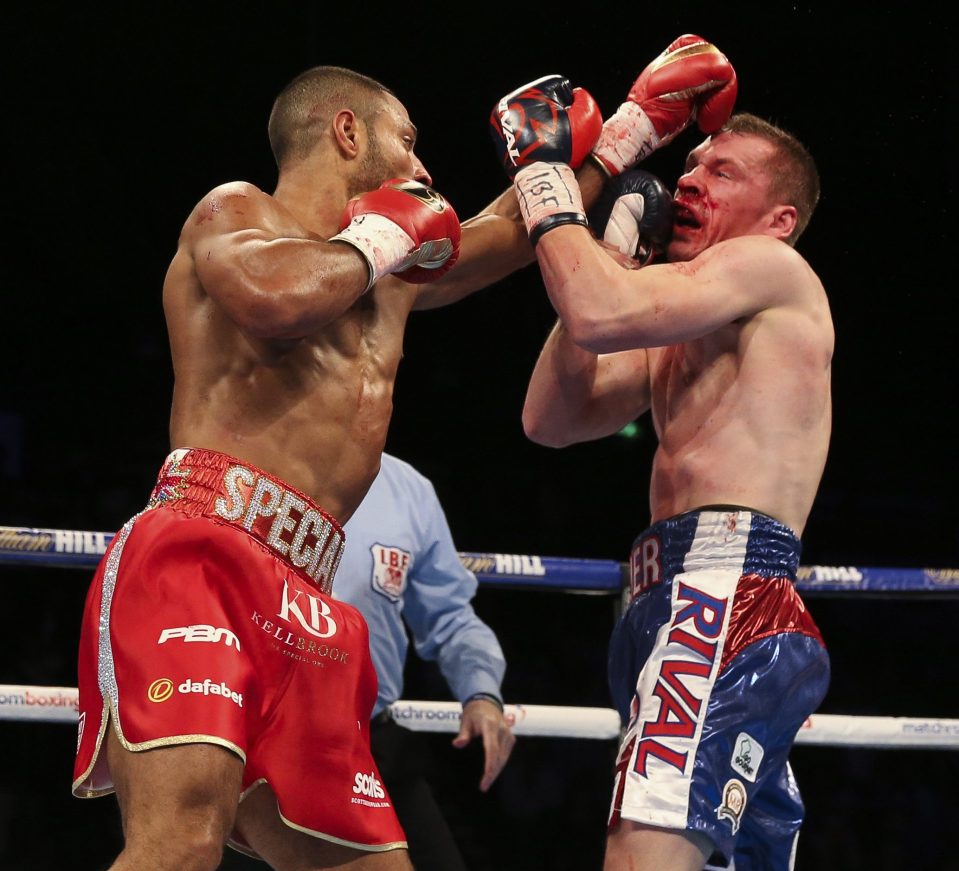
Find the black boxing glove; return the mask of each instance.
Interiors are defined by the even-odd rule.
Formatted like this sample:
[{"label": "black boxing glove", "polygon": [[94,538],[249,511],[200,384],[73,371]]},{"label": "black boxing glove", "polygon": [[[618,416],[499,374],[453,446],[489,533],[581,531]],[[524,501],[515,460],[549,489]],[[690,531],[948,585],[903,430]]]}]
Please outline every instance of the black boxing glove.
[{"label": "black boxing glove", "polygon": [[548,75],[520,87],[497,102],[490,114],[490,130],[501,163],[510,179],[523,167],[539,161],[567,164],[575,169],[579,167],[595,145],[602,129],[602,117],[594,98],[582,88],[571,88],[569,80],[559,75]]},{"label": "black boxing glove", "polygon": [[665,250],[671,235],[673,219],[673,197],[659,178],[648,172],[637,169],[622,173],[608,181],[600,198],[588,214],[588,222],[598,237],[618,248],[621,252],[645,265]]}]

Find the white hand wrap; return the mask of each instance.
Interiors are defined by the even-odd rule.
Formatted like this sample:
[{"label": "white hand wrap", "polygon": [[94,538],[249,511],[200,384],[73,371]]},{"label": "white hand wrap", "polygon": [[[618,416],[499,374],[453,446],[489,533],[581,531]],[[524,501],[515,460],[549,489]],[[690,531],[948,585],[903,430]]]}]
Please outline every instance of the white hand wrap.
[{"label": "white hand wrap", "polygon": [[665,143],[658,135],[649,117],[637,103],[626,100],[603,125],[599,139],[593,149],[592,154],[609,174],[615,176],[634,166]]},{"label": "white hand wrap", "polygon": [[572,169],[566,164],[536,162],[519,170],[514,179],[514,188],[530,239],[534,245],[546,231],[565,224],[576,224],[588,226],[580,190]]},{"label": "white hand wrap", "polygon": [[645,197],[639,193],[631,193],[619,197],[615,202],[611,210],[603,236],[604,241],[615,245],[620,252],[631,257],[635,257],[639,246],[640,236],[640,223],[645,212]]},{"label": "white hand wrap", "polygon": [[415,263],[419,252],[413,239],[400,227],[390,219],[374,213],[367,213],[354,217],[349,225],[328,241],[344,241],[354,246],[366,259],[369,269],[369,278],[365,293],[384,275],[400,271]]}]

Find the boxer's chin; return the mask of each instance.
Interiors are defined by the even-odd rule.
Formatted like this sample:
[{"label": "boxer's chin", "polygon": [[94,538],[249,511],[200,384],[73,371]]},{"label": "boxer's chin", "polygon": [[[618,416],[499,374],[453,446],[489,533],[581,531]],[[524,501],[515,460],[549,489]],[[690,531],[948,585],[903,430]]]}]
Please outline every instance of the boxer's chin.
[{"label": "boxer's chin", "polygon": [[666,250],[666,259],[670,262],[684,262],[692,259],[700,253],[701,247],[692,240],[683,237],[677,234],[673,236]]}]

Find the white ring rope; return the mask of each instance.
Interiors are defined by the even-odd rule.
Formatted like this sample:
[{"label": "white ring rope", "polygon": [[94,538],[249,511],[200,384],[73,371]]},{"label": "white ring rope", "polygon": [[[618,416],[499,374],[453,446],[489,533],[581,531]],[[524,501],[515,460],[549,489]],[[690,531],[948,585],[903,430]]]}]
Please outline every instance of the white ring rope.
[{"label": "white ring rope", "polygon": [[[808,718],[796,737],[796,743],[828,746],[959,749],[959,719],[816,714]],[[614,561],[584,560],[521,555],[461,554],[460,559],[484,583],[504,582],[557,589],[576,589],[620,595],[625,579],[625,566]],[[816,566],[801,567],[796,587],[810,593],[819,592],[955,595],[959,590],[959,569],[918,569],[914,570]],[[64,568],[92,568],[98,563],[112,537],[112,533],[0,526],[0,565],[28,565]],[[516,735],[617,740],[622,732],[618,713],[611,708],[507,704],[504,711]],[[77,688],[0,684],[0,720],[76,723],[79,709]],[[394,720],[413,731],[457,732],[462,708],[456,702],[399,700],[390,707]]]},{"label": "white ring rope", "polygon": [[[796,743],[826,746],[959,749],[959,720],[949,719],[815,714],[807,719],[796,738]],[[612,708],[507,704],[504,710],[515,735],[594,739],[619,739],[620,721],[617,712]],[[50,687],[0,684],[0,720],[20,720],[77,723],[78,690],[70,687]],[[393,719],[401,725],[414,731],[437,732],[456,732],[459,728],[461,707],[457,702],[398,700],[390,706]]]}]

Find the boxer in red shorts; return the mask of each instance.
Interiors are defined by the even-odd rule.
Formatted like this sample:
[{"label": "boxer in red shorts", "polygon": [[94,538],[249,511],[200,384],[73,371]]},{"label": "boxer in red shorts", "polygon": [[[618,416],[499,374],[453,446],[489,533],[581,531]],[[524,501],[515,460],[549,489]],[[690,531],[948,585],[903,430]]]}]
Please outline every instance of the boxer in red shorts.
[{"label": "boxer in red shorts", "polygon": [[[80,735],[73,790],[77,796],[96,796],[114,789],[101,746],[110,718],[121,746],[134,751],[205,741],[231,750],[244,761],[242,793],[268,783],[277,797],[280,816],[295,827],[339,843],[366,850],[391,850],[406,843],[368,747],[369,715],[376,697],[376,678],[368,652],[367,626],[359,611],[329,595],[345,537],[338,523],[302,494],[257,469],[222,454],[203,450],[177,450],[167,459],[147,508],[126,524],[112,542],[88,595],[80,645]],[[307,780],[300,777],[301,770],[316,772]],[[250,850],[239,838],[233,846]]]},{"label": "boxer in red shorts", "polygon": [[412,310],[450,303],[533,261],[513,192],[509,189],[462,227],[414,151],[416,131],[403,104],[382,84],[348,69],[327,66],[309,69],[285,86],[274,103],[268,130],[279,173],[272,194],[241,180],[220,185],[202,197],[186,220],[164,282],[163,299],[175,378],[169,431],[171,455],[148,507],[119,531],[93,582],[84,619],[78,680],[82,707],[74,789],[80,796],[116,791],[125,842],[111,869],[205,871],[219,867],[227,842],[279,869],[337,868],[410,871],[405,840],[370,757],[368,727],[376,690],[365,626],[357,612],[329,597],[345,524],[375,479],[387,433],[407,318]]}]

